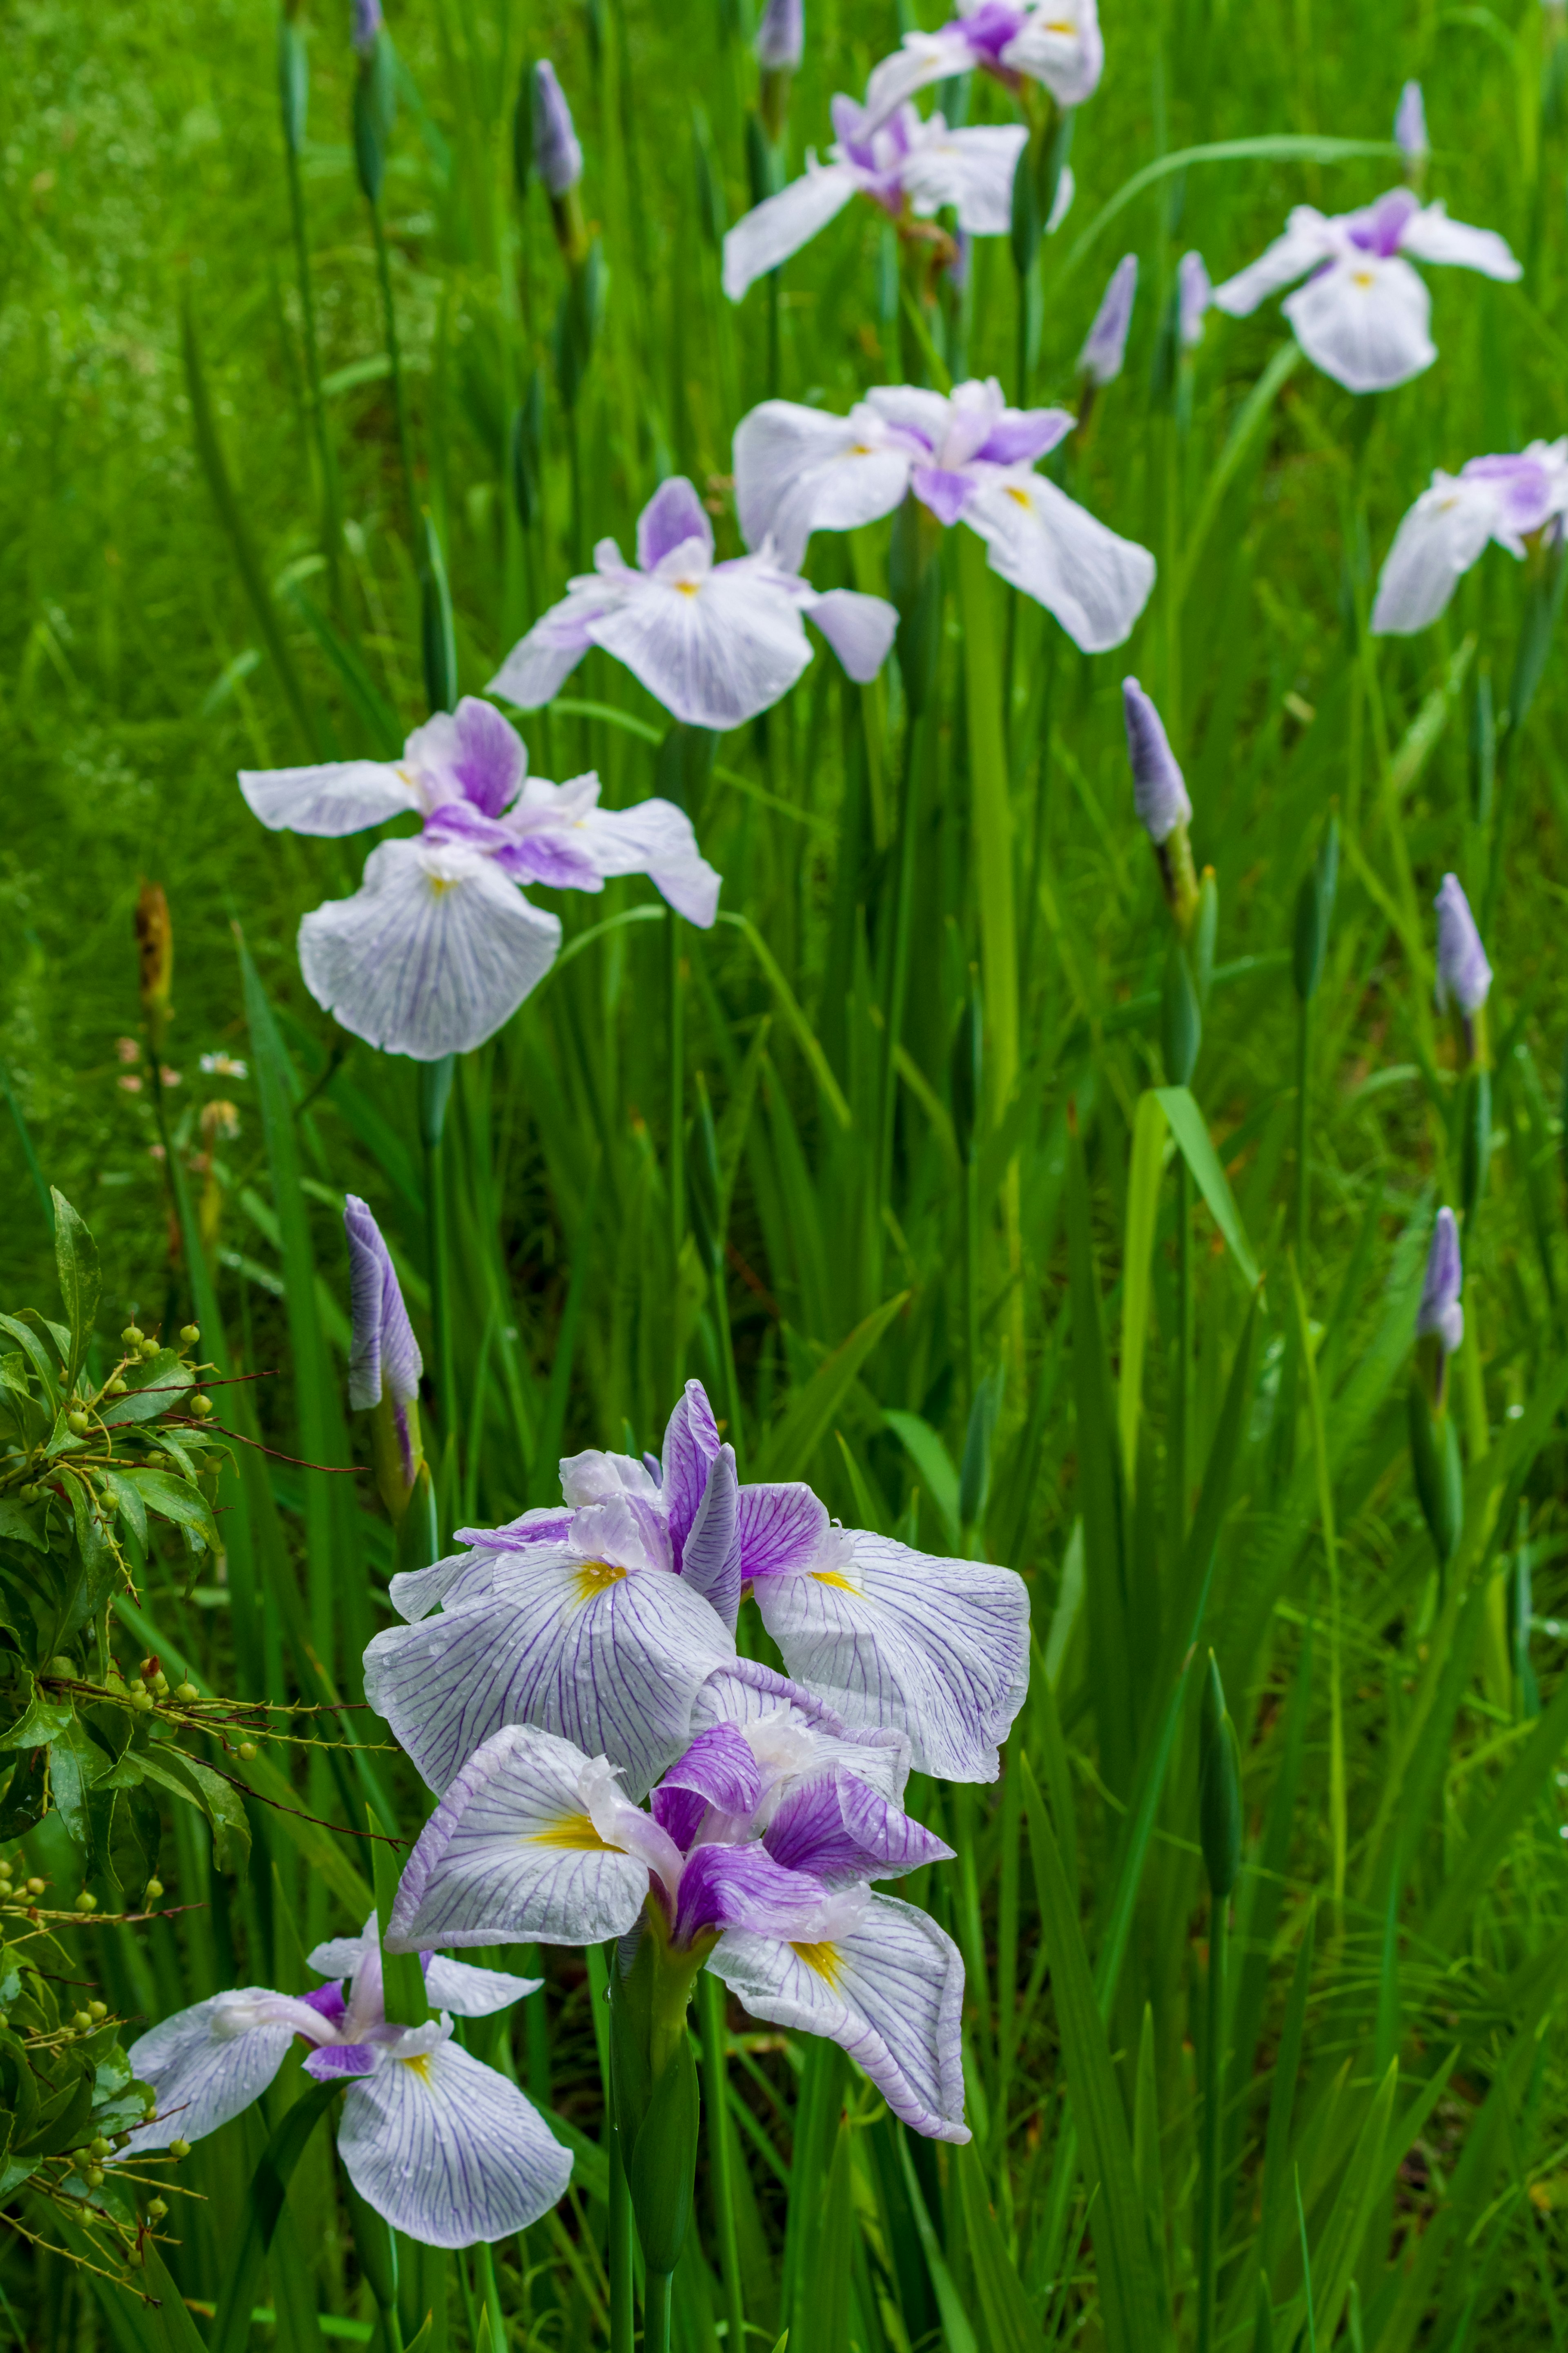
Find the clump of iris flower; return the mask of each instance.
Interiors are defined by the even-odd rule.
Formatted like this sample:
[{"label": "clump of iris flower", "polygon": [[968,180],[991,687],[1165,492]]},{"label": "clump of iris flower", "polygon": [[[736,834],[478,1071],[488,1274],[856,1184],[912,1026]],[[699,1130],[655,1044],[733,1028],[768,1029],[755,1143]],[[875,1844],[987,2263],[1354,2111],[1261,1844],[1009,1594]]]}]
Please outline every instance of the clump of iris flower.
[{"label": "clump of iris flower", "polygon": [[707,1686],[693,1739],[655,1788],[647,1812],[627,1800],[611,1762],[552,1734],[516,1725],[497,1733],[467,1762],[424,1831],[402,1880],[388,1936],[389,1950],[522,1940],[583,1945],[651,1934],[672,1978],[690,1980],[706,1966],[728,1985],[753,2017],[839,2042],[912,2130],[950,2142],[966,2142],[960,2036],[963,1966],[951,1937],[917,1907],[872,1891],[872,1883],[952,1856],[952,1851],[901,1810],[910,1756],[904,1739],[854,1730],[813,1694],[743,1661]]},{"label": "clump of iris flower", "polygon": [[1032,5],[1017,5],[1017,0],[959,0],[959,15],[935,33],[909,32],[900,50],[874,69],[867,90],[868,130],[879,127],[921,88],[979,69],[1016,91],[1025,80],[1042,84],[1060,107],[1074,108],[1092,95],[1103,71],[1104,51],[1095,0],[1032,0]]},{"label": "clump of iris flower", "polygon": [[[755,280],[781,265],[826,227],[858,194],[867,196],[897,222],[925,221],[944,206],[952,206],[964,235],[1001,236],[1010,227],[1013,179],[1027,133],[1023,125],[949,130],[940,112],[923,121],[912,105],[902,105],[879,131],[868,132],[866,110],[841,93],[831,101],[837,140],[825,164],[808,154],[806,174],[747,213],[723,239],[723,287],[731,301],[739,301]],[[913,231],[940,240],[940,230]]]},{"label": "clump of iris flower", "polygon": [[301,972],[311,995],[347,1029],[374,1046],[428,1061],[479,1045],[509,1019],[553,962],[562,934],[558,917],[534,906],[517,886],[530,882],[599,892],[609,877],[646,872],[676,911],[705,928],[714,923],[721,879],[700,855],[689,819],[668,801],[654,798],[622,812],[598,808],[599,780],[591,773],[560,786],[528,776],[527,752],[514,728],[487,702],[465,697],[455,713],[439,713],[408,738],[401,762],[355,761],[239,774],[241,790],[253,813],[270,829],[335,838],[410,813],[423,820],[418,836],[383,841],[368,857],[360,891],[306,915],[298,936]]},{"label": "clump of iris flower", "polygon": [[131,2135],[127,2158],[205,2137],[239,2115],[268,2089],[296,2040],[307,2046],[304,2070],[320,2082],[342,2081],[347,2088],[337,2135],[339,2154],[357,2194],[393,2227],[426,2244],[457,2249],[507,2236],[536,2221],[564,2194],[574,2161],[514,2083],[465,2052],[453,2039],[453,2017],[488,2017],[537,1990],[542,1983],[426,1955],[425,1988],[440,2016],[413,2029],[386,2020],[381,1949],[374,1915],[360,1937],[332,1939],[311,1951],[308,1966],[331,1982],[298,1998],[255,1986],[218,1994],[169,2018],[138,2039],[128,2053],[132,2068],[157,2094],[157,2114]]},{"label": "clump of iris flower", "polygon": [[1522,559],[1536,538],[1568,512],[1568,439],[1534,442],[1518,455],[1482,456],[1468,461],[1456,476],[1436,470],[1431,483],[1404,517],[1381,573],[1371,623],[1373,634],[1414,634],[1435,621],[1447,607],[1459,580],[1492,542]]},{"label": "clump of iris flower", "polygon": [[844,417],[794,403],[767,401],[743,419],[733,439],[736,495],[742,530],[751,543],[770,534],[783,562],[800,562],[813,530],[847,530],[889,514],[910,491],[944,526],[962,522],[986,541],[992,570],[1051,611],[1082,650],[1099,652],[1125,640],[1147,601],[1155,579],[1155,558],[1146,550],[1116,535],[1034,468],[1071,430],[1075,418],[1065,409],[1010,409],[994,378],[960,383],[949,396],[917,387],[875,388]]},{"label": "clump of iris flower", "polygon": [[1430,293],[1412,262],[1461,265],[1500,281],[1519,280],[1522,269],[1500,234],[1450,220],[1441,201],[1425,206],[1408,187],[1390,191],[1368,207],[1331,217],[1306,205],[1292,209],[1284,233],[1257,261],[1214,290],[1214,304],[1233,316],[1249,315],[1266,298],[1311,272],[1282,307],[1308,359],[1351,391],[1360,393],[1393,388],[1426,369],[1438,356],[1429,331]]},{"label": "clump of iris flower", "polygon": [[678,476],[664,483],[638,517],[636,568],[626,564],[615,541],[598,543],[595,573],[572,579],[566,597],[544,615],[510,653],[489,689],[524,710],[549,703],[591,647],[600,646],[626,665],[678,721],[719,732],[740,725],[776,702],[793,685],[813,658],[801,617],[809,615],[857,682],[868,682],[882,667],[898,625],[895,610],[882,600],[843,589],[818,593],[770,547],[747,535],[757,553],[715,564],[712,522],[690,481]]}]

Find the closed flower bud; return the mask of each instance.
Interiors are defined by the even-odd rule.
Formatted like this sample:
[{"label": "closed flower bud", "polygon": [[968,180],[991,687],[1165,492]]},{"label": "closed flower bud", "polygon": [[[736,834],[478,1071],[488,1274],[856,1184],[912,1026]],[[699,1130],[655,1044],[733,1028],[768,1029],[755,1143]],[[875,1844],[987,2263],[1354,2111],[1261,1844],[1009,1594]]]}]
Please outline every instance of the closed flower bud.
[{"label": "closed flower bud", "polygon": [[561,199],[578,185],[583,175],[584,159],[568,103],[550,60],[539,60],[532,71],[532,166],[552,199]]},{"label": "closed flower bud", "polygon": [[1463,1341],[1464,1317],[1460,1296],[1462,1286],[1462,1262],[1457,1222],[1452,1209],[1445,1206],[1438,1210],[1431,1242],[1416,1323],[1417,1337],[1436,1336],[1446,1357],[1457,1351]]},{"label": "closed flower bud", "polygon": [[142,1009],[154,1047],[160,1046],[170,1018],[174,950],[173,934],[165,892],[160,883],[142,881],[133,920],[139,953],[139,984]]},{"label": "closed flower bud", "polygon": [[1203,1696],[1199,1744],[1199,1788],[1200,1839],[1212,1896],[1217,1904],[1228,1899],[1239,1873],[1242,1837],[1240,1754],[1234,1726],[1226,1710],[1217,1663],[1211,1650]]},{"label": "closed flower bud", "polygon": [[1436,1002],[1440,1012],[1452,1004],[1466,1020],[1472,1020],[1486,1004],[1493,975],[1465,893],[1456,874],[1447,873],[1434,902],[1437,913]]},{"label": "closed flower bud", "polygon": [[351,37],[354,49],[362,57],[368,56],[374,48],[383,28],[383,18],[380,0],[353,0]]},{"label": "closed flower bud", "polygon": [[1430,153],[1422,88],[1418,80],[1406,80],[1402,90],[1394,123],[1394,136],[1413,174],[1425,166]]},{"label": "closed flower bud", "polygon": [[1128,253],[1118,265],[1111,277],[1079,359],[1079,371],[1095,388],[1108,385],[1121,374],[1133,310],[1139,270],[1137,256]]},{"label": "closed flower bud", "polygon": [[1177,327],[1179,345],[1183,351],[1193,351],[1202,339],[1206,313],[1212,303],[1213,290],[1209,274],[1201,254],[1194,250],[1184,256],[1178,270]]},{"label": "closed flower bud", "polygon": [[765,70],[793,72],[798,69],[804,54],[805,26],[803,0],[768,0],[753,44],[758,61]]},{"label": "closed flower bud", "polygon": [[1156,847],[1163,845],[1177,827],[1190,824],[1193,811],[1181,770],[1173,753],[1158,710],[1135,678],[1123,681],[1124,711],[1129,754],[1133,776],[1137,815]]}]

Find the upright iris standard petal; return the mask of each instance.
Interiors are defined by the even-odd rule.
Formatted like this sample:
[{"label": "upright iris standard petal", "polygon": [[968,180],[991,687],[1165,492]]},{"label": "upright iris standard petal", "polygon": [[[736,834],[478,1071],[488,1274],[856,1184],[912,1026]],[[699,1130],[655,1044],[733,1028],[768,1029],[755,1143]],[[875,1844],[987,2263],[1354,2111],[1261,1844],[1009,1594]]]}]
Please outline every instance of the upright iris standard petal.
[{"label": "upright iris standard petal", "polygon": [[963,1969],[956,1946],[926,1915],[896,1899],[873,1894],[854,1924],[815,1940],[788,1941],[738,1929],[722,1935],[708,1964],[755,2018],[835,2041],[854,2059],[903,2122],[928,2137],[962,2144],[971,2137],[964,2124],[961,2033]]},{"label": "upright iris standard petal", "polygon": [[1026,1695],[1028,1673],[1028,1602],[1025,1584],[1013,1571],[984,1563],[933,1558],[881,1536],[857,1530],[831,1567],[757,1580],[753,1589],[764,1623],[782,1652],[790,1675],[820,1694],[852,1725],[887,1726],[907,1733],[917,1768],[959,1781],[994,1780],[999,1771],[998,1749]]},{"label": "upright iris standard petal", "polygon": [[480,1045],[509,1019],[552,963],[562,936],[559,919],[532,906],[483,853],[459,845],[398,839],[382,843],[368,858],[362,889],[348,900],[330,902],[304,918],[299,934],[301,971],[311,995],[346,1028],[375,1047],[429,1061]]},{"label": "upright iris standard petal", "polygon": [[1166,841],[1178,826],[1190,823],[1193,813],[1183,774],[1175,759],[1157,708],[1135,678],[1123,680],[1124,714],[1130,763],[1132,770],[1137,815],[1156,847]]},{"label": "upright iris standard petal", "polygon": [[681,1546],[680,1573],[683,1585],[707,1601],[727,1629],[732,1632],[738,1613],[742,1577],[741,1548],[737,1529],[737,1483],[733,1449],[726,1443],[711,1465],[702,1499]]},{"label": "upright iris standard petal", "polygon": [[351,1194],[345,1200],[344,1223],[350,1250],[352,1338],[348,1377],[351,1406],[357,1411],[373,1409],[387,1392],[395,1404],[405,1405],[416,1398],[423,1366],[390,1254],[368,1205]]},{"label": "upright iris standard petal", "polygon": [[800,1781],[784,1795],[763,1837],[769,1854],[788,1870],[809,1873],[833,1889],[904,1873],[933,1862],[954,1859],[952,1850],[853,1772],[839,1769]]},{"label": "upright iris standard petal", "polygon": [[561,198],[581,181],[584,163],[569,106],[551,61],[540,60],[532,70],[532,156],[534,167],[551,197]]},{"label": "upright iris standard petal", "polygon": [[1493,976],[1468,899],[1458,876],[1446,873],[1434,902],[1437,913],[1436,1002],[1440,1011],[1451,1003],[1466,1018],[1472,1018],[1485,1006]]},{"label": "upright iris standard petal", "polygon": [[511,1938],[549,1943],[592,1943],[624,1935],[636,1921],[648,1889],[647,1860],[605,1841],[593,1818],[596,1791],[588,1773],[592,1760],[574,1744],[537,1729],[512,1725],[491,1736],[468,1759],[425,1828],[402,1878],[386,1936],[389,1950],[486,1944]]},{"label": "upright iris standard petal", "polygon": [[1434,1229],[1416,1319],[1417,1336],[1436,1335],[1446,1356],[1456,1352],[1463,1341],[1464,1318],[1460,1297],[1462,1287],[1462,1263],[1457,1223],[1453,1210],[1446,1206],[1439,1208]]},{"label": "upright iris standard petal", "polygon": [[1121,374],[1133,310],[1139,270],[1137,255],[1129,253],[1121,259],[1112,274],[1078,362],[1079,372],[1096,386],[1104,387]]},{"label": "upright iris standard petal", "polygon": [[774,1754],[793,1737],[805,1736],[804,1753],[815,1771],[847,1771],[891,1803],[901,1804],[912,1761],[908,1734],[889,1726],[854,1727],[814,1693],[755,1661],[740,1658],[707,1679],[692,1706],[692,1729],[698,1735],[718,1726],[744,1728],[754,1753]]}]

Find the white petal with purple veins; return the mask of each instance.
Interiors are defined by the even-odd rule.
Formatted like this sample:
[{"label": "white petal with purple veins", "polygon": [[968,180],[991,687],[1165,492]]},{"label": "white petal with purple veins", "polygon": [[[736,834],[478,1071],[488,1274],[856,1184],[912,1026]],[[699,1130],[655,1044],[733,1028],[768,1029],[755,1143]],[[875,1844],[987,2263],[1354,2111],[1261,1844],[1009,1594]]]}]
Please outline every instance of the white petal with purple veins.
[{"label": "white petal with purple veins", "polygon": [[1522,277],[1522,267],[1500,233],[1451,220],[1440,200],[1422,209],[1410,219],[1399,236],[1399,251],[1415,260],[1467,267],[1499,281],[1512,282]]},{"label": "white petal with purple veins", "polygon": [[387,1935],[388,1950],[401,1951],[521,1939],[582,1945],[625,1934],[637,1917],[649,1887],[647,1860],[605,1843],[587,1810],[583,1777],[591,1761],[575,1746],[552,1735],[515,1725],[495,1736],[471,1757],[425,1827],[403,1875]]},{"label": "white petal with purple veins", "polygon": [[133,2074],[150,2084],[158,2098],[156,2119],[134,2129],[129,2149],[133,2155],[165,2147],[175,2138],[195,2142],[238,2115],[267,2089],[281,2066],[296,2033],[307,2031],[312,2041],[325,2038],[324,2021],[304,2005],[258,1987],[218,1994],[161,2022],[129,2046],[127,2054]]},{"label": "white petal with purple veins", "polygon": [[438,1953],[433,1954],[426,1971],[426,1991],[431,2006],[458,2017],[475,2018],[494,2015],[541,1989],[543,1978],[531,1979],[457,1961]]},{"label": "white petal with purple veins", "polygon": [[961,25],[954,24],[931,34],[914,32],[905,35],[901,48],[881,61],[873,70],[868,82],[861,137],[868,137],[921,88],[968,71],[976,62],[972,46]]},{"label": "white petal with purple veins", "polygon": [[890,650],[898,627],[897,610],[886,599],[839,588],[800,599],[801,607],[833,648],[847,675],[857,683],[867,684],[879,674]]},{"label": "white petal with purple veins", "polygon": [[374,1639],[365,1654],[365,1691],[433,1788],[444,1789],[466,1757],[502,1725],[530,1723],[574,1740],[589,1755],[603,1753],[626,1768],[632,1795],[640,1797],[689,1741],[691,1701],[707,1675],[734,1657],[732,1640],[713,1610],[678,1578],[658,1569],[627,1573],[557,1547],[541,1547],[498,1563],[489,1593],[409,1627],[387,1629]]},{"label": "white petal with purple veins", "polygon": [[580,575],[569,584],[567,597],[545,613],[510,653],[486,690],[527,711],[551,702],[593,642],[590,627],[617,602],[627,582],[637,576],[624,569],[613,575]]},{"label": "white petal with purple veins", "polygon": [[761,1482],[742,1488],[738,1500],[737,1530],[741,1546],[742,1577],[748,1579],[784,1575],[808,1567],[816,1560],[831,1526],[827,1509],[804,1482]]},{"label": "white petal with purple veins", "polygon": [[336,837],[351,834],[420,807],[420,795],[409,776],[397,765],[364,760],[256,772],[239,771],[238,781],[247,806],[267,828],[313,836]]},{"label": "white petal with purple veins", "polygon": [[1324,215],[1311,206],[1296,206],[1289,216],[1285,232],[1256,261],[1213,290],[1213,304],[1234,317],[1249,315],[1271,294],[1279,291],[1339,250],[1339,236]]},{"label": "white petal with purple veins", "polygon": [[813,529],[848,530],[890,512],[903,495],[910,471],[908,452],[889,446],[880,418],[860,406],[845,418],[783,400],[769,400],[749,413],[737,428],[732,443],[737,507],[746,544],[756,550],[772,534],[777,559],[791,571],[798,570]]},{"label": "white petal with purple veins", "polygon": [[902,2121],[929,2137],[962,2143],[971,2137],[963,2121],[963,2089],[960,2041],[963,1976],[962,1960],[952,1941],[926,1915],[896,1899],[873,1895],[857,1925],[823,1942],[791,1944],[732,1929],[722,1936],[708,1964],[755,2018],[836,2041],[856,2061]]},{"label": "white petal with purple veins", "polygon": [[1460,577],[1479,558],[1500,518],[1500,502],[1495,490],[1486,481],[1467,482],[1440,471],[1403,519],[1381,573],[1371,620],[1373,634],[1411,634],[1429,625],[1446,607]]},{"label": "white petal with purple veins", "polygon": [[1393,388],[1426,369],[1438,356],[1429,332],[1430,292],[1420,276],[1405,259],[1357,252],[1312,278],[1281,306],[1310,361],[1351,391],[1360,393]]},{"label": "white petal with purple veins", "polygon": [[447,2039],[430,2052],[387,2058],[374,2074],[356,2083],[346,2097],[338,2136],[338,2151],[358,2194],[392,2225],[425,2244],[456,2249],[508,2236],[536,2221],[565,2192],[573,2158],[552,2137],[537,2111],[514,2084]]},{"label": "white petal with purple veins", "polygon": [[654,797],[618,812],[595,808],[580,821],[579,838],[600,874],[606,877],[645,872],[676,912],[701,928],[711,928],[716,919],[721,878],[700,854],[689,818],[668,799]]},{"label": "white petal with purple veins", "polygon": [[790,258],[833,221],[858,191],[866,176],[852,164],[818,165],[809,159],[805,174],[756,206],[729,230],[723,241],[722,283],[725,294],[734,303],[742,300],[752,284]]},{"label": "white petal with purple veins", "polygon": [[1018,157],[1028,136],[1024,125],[947,130],[945,126],[923,140],[901,167],[900,175],[916,215],[930,216],[947,205],[956,207],[959,227],[970,235],[998,236],[1006,234],[1011,225],[1012,190]]},{"label": "white petal with purple veins", "polygon": [[826,1771],[841,1767],[853,1773],[893,1803],[901,1801],[912,1761],[908,1735],[894,1727],[870,1726],[854,1728],[816,1694],[756,1662],[742,1658],[708,1678],[691,1709],[693,1736],[722,1724],[745,1729],[756,1754],[768,1755],[779,1751],[781,1731],[808,1734],[811,1769]]},{"label": "white petal with purple veins", "polygon": [[559,919],[532,906],[486,855],[458,845],[398,840],[381,843],[366,862],[363,885],[352,898],[322,906],[302,919],[298,938],[301,973],[314,998],[349,1030],[381,1049],[428,1061],[482,1044],[510,1018],[551,965],[560,944]]},{"label": "white petal with purple veins", "polygon": [[591,638],[622,661],[674,716],[685,723],[724,731],[753,718],[785,693],[810,660],[810,649],[794,607],[762,577],[737,563],[667,575],[665,568],[637,582],[610,611],[590,625]]},{"label": "white petal with purple veins", "polygon": [[1014,1571],[984,1563],[929,1557],[879,1535],[856,1531],[852,1556],[834,1570],[763,1580],[754,1589],[759,1608],[792,1675],[818,1693],[851,1725],[890,1726],[908,1733],[917,1768],[959,1781],[994,1780],[999,1770],[997,1748],[1020,1708],[1027,1688],[1029,1625],[1027,1590]]},{"label": "white petal with purple veins", "polygon": [[1050,610],[1081,650],[1097,653],[1120,644],[1130,635],[1152,592],[1157,569],[1151,552],[1117,535],[1043,476],[1017,467],[984,480],[964,509],[964,521],[987,542],[992,570]]}]

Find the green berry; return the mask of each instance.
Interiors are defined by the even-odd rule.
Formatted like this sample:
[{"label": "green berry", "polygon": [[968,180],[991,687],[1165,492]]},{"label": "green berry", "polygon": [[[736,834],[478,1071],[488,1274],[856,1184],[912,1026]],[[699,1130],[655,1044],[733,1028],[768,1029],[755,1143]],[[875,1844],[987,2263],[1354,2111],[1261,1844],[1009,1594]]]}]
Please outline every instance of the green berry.
[{"label": "green berry", "polygon": [[174,1694],[176,1699],[187,1703],[197,1700],[200,1695],[198,1688],[194,1683],[187,1680],[176,1686]]},{"label": "green berry", "polygon": [[169,2154],[171,2158],[177,2161],[188,2156],[191,2151],[191,2143],[183,2139],[175,2139],[168,2144]]},{"label": "green berry", "polygon": [[47,1891],[47,1883],[42,1877],[33,1876],[26,1882],[26,1893],[35,1897],[40,1896]]},{"label": "green berry", "polygon": [[149,2202],[146,2211],[149,2220],[155,2222],[163,2219],[169,2211],[166,2202],[160,2199],[156,2198]]},{"label": "green berry", "polygon": [[74,1909],[83,1913],[91,1913],[97,1909],[98,1900],[91,1891],[84,1888],[74,1900]]},{"label": "green berry", "polygon": [[122,1330],[121,1339],[126,1347],[140,1347],[144,1336],[137,1325],[133,1322]]},{"label": "green berry", "polygon": [[90,2031],[93,2023],[89,2013],[83,2009],[73,2014],[71,2023],[77,2033],[85,2033]]},{"label": "green berry", "polygon": [[194,1324],[188,1324],[182,1328],[179,1335],[182,1345],[187,1348],[194,1347],[199,1341],[201,1335],[199,1326]]},{"label": "green berry", "polygon": [[258,1754],[257,1745],[249,1741],[242,1741],[237,1746],[237,1754],[242,1760],[247,1762],[253,1761]]},{"label": "green berry", "polygon": [[189,1409],[192,1415],[200,1419],[204,1419],[211,1416],[214,1410],[213,1400],[205,1394],[199,1394],[192,1398]]},{"label": "green berry", "polygon": [[69,1411],[67,1416],[68,1426],[74,1434],[79,1437],[87,1435],[90,1425],[88,1414],[79,1409],[76,1409]]},{"label": "green berry", "polygon": [[[89,2012],[94,2022],[101,2021],[108,2014],[108,2005],[100,2000],[91,2000],[88,2005]],[[107,2151],[108,2144],[102,2144],[103,2151]]]},{"label": "green berry", "polygon": [[89,2186],[95,2189],[102,2185],[105,2178],[104,2169],[100,2165],[93,2165],[87,2168],[86,2178]]},{"label": "green berry", "polygon": [[161,1898],[164,1892],[163,1884],[154,1877],[147,1882],[144,1893],[146,1901],[151,1904]]},{"label": "green berry", "polygon": [[128,1384],[117,1374],[106,1384],[105,1394],[111,1398],[122,1397],[128,1394]]},{"label": "green berry", "polygon": [[140,1355],[143,1360],[150,1360],[160,1353],[159,1344],[155,1339],[142,1339],[140,1348]]}]

